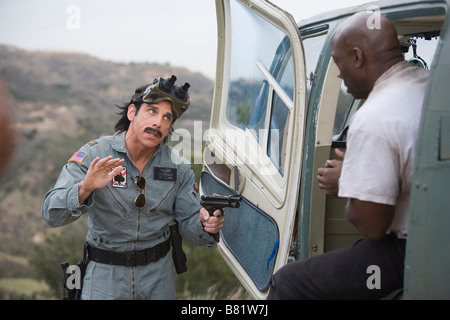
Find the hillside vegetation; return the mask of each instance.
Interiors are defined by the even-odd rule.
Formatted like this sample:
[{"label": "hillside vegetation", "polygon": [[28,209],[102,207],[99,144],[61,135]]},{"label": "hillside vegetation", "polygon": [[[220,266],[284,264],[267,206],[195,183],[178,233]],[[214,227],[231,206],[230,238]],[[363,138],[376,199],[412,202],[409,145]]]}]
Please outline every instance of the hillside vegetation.
[{"label": "hillside vegetation", "polygon": [[[14,111],[14,126],[18,134],[18,142],[13,160],[1,179],[0,190],[0,298],[7,299],[60,299],[62,295],[62,275],[60,263],[66,261],[74,265],[80,259],[86,230],[86,219],[64,227],[50,229],[41,218],[41,201],[46,192],[53,187],[63,165],[78,148],[93,139],[114,133],[114,125],[118,118],[116,104],[120,105],[129,100],[136,87],[151,82],[158,76],[167,77],[174,73],[182,83],[190,82],[191,106],[182,119],[176,122],[175,127],[192,130],[194,120],[201,120],[204,131],[208,127],[214,82],[200,74],[168,65],[148,64],[121,64],[100,60],[83,54],[50,52],[29,52],[6,46],[0,46],[0,77],[6,82],[10,101]],[[188,257],[188,272],[177,278],[177,298],[201,297],[206,299],[230,297],[243,290],[215,249],[192,247],[184,241]],[[198,175],[200,168],[197,164],[194,169]],[[28,284],[32,289],[22,288]],[[205,278],[205,270],[209,271]]]}]

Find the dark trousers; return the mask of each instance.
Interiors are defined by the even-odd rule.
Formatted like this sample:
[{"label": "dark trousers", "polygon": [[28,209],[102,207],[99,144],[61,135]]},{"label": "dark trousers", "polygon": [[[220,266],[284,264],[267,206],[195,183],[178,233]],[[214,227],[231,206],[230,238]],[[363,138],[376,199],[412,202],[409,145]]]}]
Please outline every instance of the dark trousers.
[{"label": "dark trousers", "polygon": [[394,291],[403,287],[404,264],[406,240],[397,238],[396,234],[389,234],[379,240],[372,240],[368,239],[360,240],[351,246],[327,252],[309,259],[301,260],[288,264],[275,273],[272,279],[268,299],[278,300],[307,299],[379,299],[387,296]]}]

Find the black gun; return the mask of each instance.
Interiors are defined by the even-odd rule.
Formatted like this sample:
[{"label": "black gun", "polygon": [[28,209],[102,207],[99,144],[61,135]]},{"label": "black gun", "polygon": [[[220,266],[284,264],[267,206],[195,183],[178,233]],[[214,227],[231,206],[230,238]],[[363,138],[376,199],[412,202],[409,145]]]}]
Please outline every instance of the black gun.
[{"label": "black gun", "polygon": [[[242,196],[238,195],[234,195],[224,196],[217,194],[213,194],[211,195],[202,195],[201,198],[202,201],[200,202],[203,207],[208,210],[210,216],[213,216],[214,211],[220,210],[222,214],[224,213],[223,208],[227,207],[234,208],[239,208],[242,200]],[[219,233],[215,234],[211,234],[216,242],[219,242]]]}]

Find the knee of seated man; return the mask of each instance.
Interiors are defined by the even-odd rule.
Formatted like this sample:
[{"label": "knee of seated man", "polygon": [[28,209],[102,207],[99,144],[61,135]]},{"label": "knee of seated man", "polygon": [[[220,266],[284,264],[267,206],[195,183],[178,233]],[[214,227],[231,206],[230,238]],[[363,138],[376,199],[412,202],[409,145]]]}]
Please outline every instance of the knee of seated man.
[{"label": "knee of seated man", "polygon": [[303,271],[303,261],[298,261],[287,264],[280,269],[272,276],[270,285],[270,289],[268,299],[280,300],[297,299],[301,299],[300,294],[298,287],[302,286],[301,282]]}]

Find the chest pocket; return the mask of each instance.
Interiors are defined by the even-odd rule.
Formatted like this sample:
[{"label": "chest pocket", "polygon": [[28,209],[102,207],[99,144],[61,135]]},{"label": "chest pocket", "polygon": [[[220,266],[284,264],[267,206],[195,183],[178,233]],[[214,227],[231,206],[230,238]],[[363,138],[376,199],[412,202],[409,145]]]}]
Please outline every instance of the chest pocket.
[{"label": "chest pocket", "polygon": [[159,211],[165,214],[172,214],[173,210],[174,202],[176,197],[177,191],[176,193],[177,187],[176,182],[168,181],[161,181],[153,180],[151,184],[147,188],[146,195],[150,201],[148,206],[150,214]]},{"label": "chest pocket", "polygon": [[118,210],[111,210],[113,211],[118,212],[122,212],[123,216],[128,216],[130,212],[130,208],[129,205],[124,199],[120,192],[119,192],[109,185],[108,185],[103,189],[101,189],[105,196],[98,198],[102,198],[105,199],[105,206],[109,207],[109,211],[113,207],[117,208]]}]

